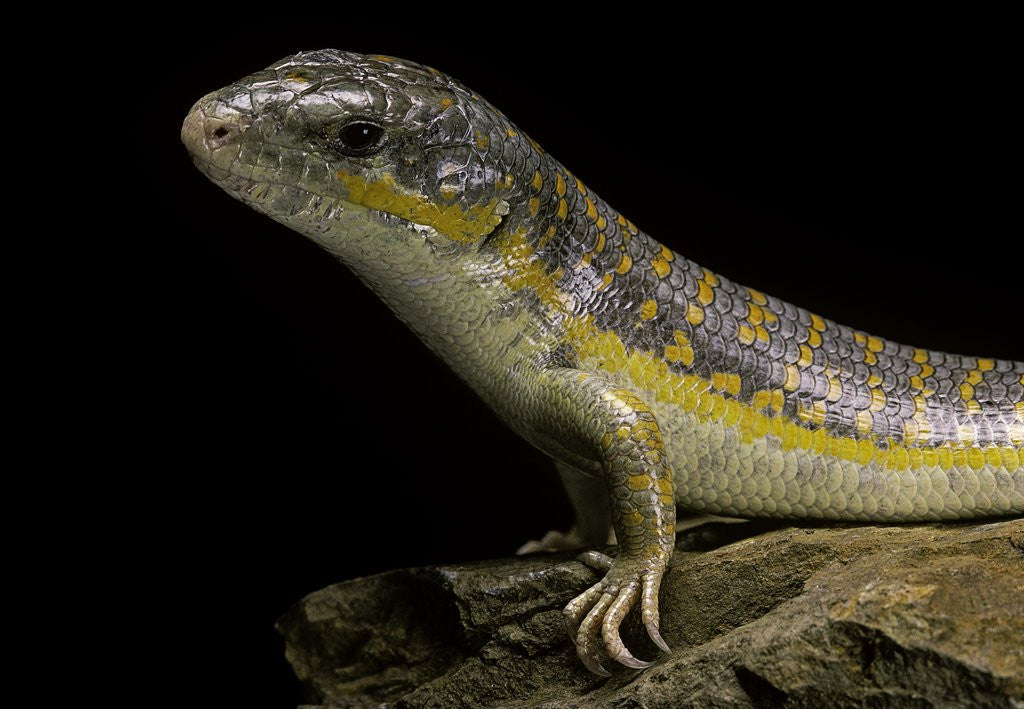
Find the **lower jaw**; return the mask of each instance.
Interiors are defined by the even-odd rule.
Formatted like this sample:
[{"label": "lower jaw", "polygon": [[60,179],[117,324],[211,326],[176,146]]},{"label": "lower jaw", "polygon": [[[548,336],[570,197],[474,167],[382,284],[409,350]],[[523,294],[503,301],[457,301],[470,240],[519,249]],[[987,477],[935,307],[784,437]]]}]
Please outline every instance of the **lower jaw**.
[{"label": "lower jaw", "polygon": [[241,176],[212,164],[194,160],[198,168],[212,181],[234,197],[275,219],[289,221],[304,214],[312,214],[321,209],[324,213],[339,214],[346,211],[363,210],[376,222],[391,226],[417,228],[417,224],[394,214],[348,202],[341,197],[329,196],[291,184],[266,180],[259,180]]}]

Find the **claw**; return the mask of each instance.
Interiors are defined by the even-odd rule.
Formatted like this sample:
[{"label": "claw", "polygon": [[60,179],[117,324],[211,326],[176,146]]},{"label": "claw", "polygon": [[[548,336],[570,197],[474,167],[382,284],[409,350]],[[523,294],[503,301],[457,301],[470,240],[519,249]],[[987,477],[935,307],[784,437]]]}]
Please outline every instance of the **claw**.
[{"label": "claw", "polygon": [[592,672],[601,676],[607,677],[611,676],[611,672],[606,669],[596,660],[587,655],[579,655],[580,658],[584,665]]},{"label": "claw", "polygon": [[618,566],[612,570],[613,559],[599,552],[589,552],[579,557],[584,563],[608,572],[607,576],[566,605],[563,611],[567,629],[576,646],[577,656],[590,671],[603,676],[610,674],[597,658],[605,653],[617,663],[633,669],[645,669],[653,663],[635,658],[625,646],[620,636],[620,626],[631,609],[640,602],[643,623],[649,636],[662,651],[669,652],[669,648],[659,631],[658,595],[663,567],[644,571]]},{"label": "claw", "polygon": [[635,581],[621,588],[605,614],[602,623],[602,636],[605,648],[609,656],[624,665],[636,668],[647,666],[632,656],[625,647],[620,635],[619,629],[622,622],[639,597],[640,583]]},{"label": "claw", "polygon": [[658,627],[655,624],[654,626],[645,624],[646,629],[650,638],[663,652],[670,653],[671,650],[667,643],[660,634]]},{"label": "claw", "polygon": [[651,666],[653,662],[643,661],[639,660],[632,656],[624,647],[623,650],[618,656],[613,657],[614,660],[628,667],[635,669],[644,669]]},{"label": "claw", "polygon": [[658,601],[661,579],[661,575],[644,575],[641,606],[643,623],[651,640],[664,652],[671,652],[670,648],[660,634],[659,628],[660,620]]}]

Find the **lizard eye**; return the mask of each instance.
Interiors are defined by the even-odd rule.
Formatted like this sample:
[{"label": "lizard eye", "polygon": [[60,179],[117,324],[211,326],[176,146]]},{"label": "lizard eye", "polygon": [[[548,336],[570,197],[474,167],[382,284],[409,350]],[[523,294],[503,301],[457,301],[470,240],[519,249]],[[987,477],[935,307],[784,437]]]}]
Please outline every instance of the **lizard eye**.
[{"label": "lizard eye", "polygon": [[363,156],[371,154],[377,151],[383,143],[384,129],[378,125],[362,120],[357,120],[346,124],[339,129],[337,135],[337,146],[345,154],[355,156]]}]

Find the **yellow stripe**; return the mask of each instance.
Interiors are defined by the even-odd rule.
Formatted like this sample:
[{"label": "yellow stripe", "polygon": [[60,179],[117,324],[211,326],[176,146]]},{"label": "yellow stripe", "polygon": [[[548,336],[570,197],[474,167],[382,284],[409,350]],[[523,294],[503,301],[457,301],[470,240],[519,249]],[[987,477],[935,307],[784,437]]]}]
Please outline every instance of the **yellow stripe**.
[{"label": "yellow stripe", "polygon": [[464,209],[460,204],[446,205],[434,203],[422,195],[406,192],[396,183],[392,175],[385,173],[375,180],[369,182],[362,176],[349,174],[345,169],[336,172],[339,182],[347,188],[346,201],[382,211],[409,220],[418,224],[434,227],[437,231],[452,240],[463,243],[475,243],[491,232],[502,218],[494,212],[500,200],[494,199],[482,205],[474,205]]},{"label": "yellow stripe", "polygon": [[[610,373],[625,372],[638,388],[651,393],[656,401],[677,406],[696,415],[700,421],[722,420],[737,430],[740,441],[749,444],[770,433],[784,444],[815,454],[828,454],[845,460],[874,462],[887,469],[898,470],[928,466],[949,470],[954,466],[973,467],[998,461],[1007,472],[1015,472],[1022,467],[1021,452],[1017,449],[1024,441],[1015,441],[1013,446],[978,446],[948,442],[938,447],[921,447],[902,445],[889,441],[887,447],[880,447],[874,440],[835,436],[823,428],[813,432],[782,416],[761,414],[770,404],[774,410],[781,411],[784,400],[780,390],[754,392],[753,403],[745,403],[712,390],[712,382],[692,374],[681,374],[669,370],[665,359],[649,352],[628,349],[615,332],[598,330],[591,314],[564,317],[565,341],[575,349],[583,361],[600,361],[602,369]],[[522,233],[517,233],[500,245],[507,267],[506,285],[513,290],[528,288],[533,290],[544,304],[568,314],[572,309],[565,307],[567,295],[561,292],[541,261],[534,256]],[[712,380],[725,392],[735,388],[739,381],[719,372]],[[1024,424],[1012,424],[1011,437],[1024,435]],[[672,354],[678,356],[686,351],[692,358],[692,349],[673,345]],[[824,418],[824,413],[812,410],[812,416]],[[791,365],[798,383],[799,369]],[[1018,405],[1018,411],[1024,412],[1024,405]]]}]

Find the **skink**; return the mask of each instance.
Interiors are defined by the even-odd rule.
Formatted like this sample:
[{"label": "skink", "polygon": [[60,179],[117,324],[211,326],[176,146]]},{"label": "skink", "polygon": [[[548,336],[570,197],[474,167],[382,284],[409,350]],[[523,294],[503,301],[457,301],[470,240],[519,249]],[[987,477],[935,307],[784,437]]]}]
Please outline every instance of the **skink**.
[{"label": "skink", "polygon": [[348,266],[515,431],[554,460],[578,515],[572,531],[545,539],[552,548],[604,544],[612,527],[619,549],[615,559],[591,551],[584,558],[606,575],[565,607],[566,618],[581,661],[604,675],[603,655],[634,669],[650,664],[634,657],[619,638],[620,622],[636,604],[653,642],[668,651],[658,629],[658,587],[673,549],[677,509],[730,516],[879,521],[944,520],[1024,514],[1024,362],[940,353],[884,340],[740,285],[695,264],[639,230],[482,98],[441,72],[402,59],[325,50],[297,54],[199,99],[185,120],[181,136],[199,169],[236,198],[310,238]]}]

